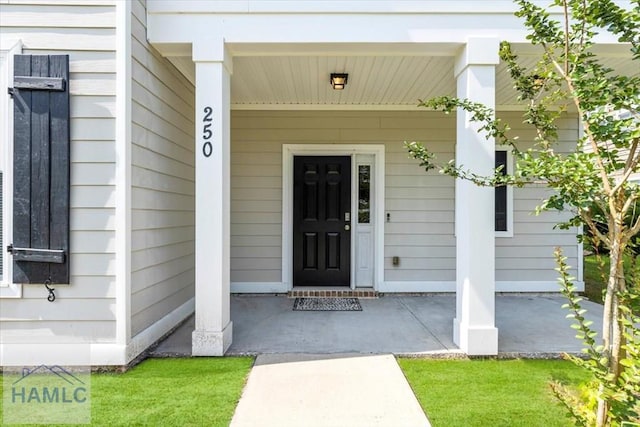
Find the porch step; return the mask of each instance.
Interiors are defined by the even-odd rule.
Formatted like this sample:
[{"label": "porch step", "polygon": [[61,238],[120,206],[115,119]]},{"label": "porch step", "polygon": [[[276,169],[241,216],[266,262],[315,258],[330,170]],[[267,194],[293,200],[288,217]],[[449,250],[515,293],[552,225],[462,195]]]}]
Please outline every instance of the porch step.
[{"label": "porch step", "polygon": [[288,292],[288,298],[369,298],[374,299],[379,297],[379,292],[372,290],[338,290],[302,289],[295,289]]}]

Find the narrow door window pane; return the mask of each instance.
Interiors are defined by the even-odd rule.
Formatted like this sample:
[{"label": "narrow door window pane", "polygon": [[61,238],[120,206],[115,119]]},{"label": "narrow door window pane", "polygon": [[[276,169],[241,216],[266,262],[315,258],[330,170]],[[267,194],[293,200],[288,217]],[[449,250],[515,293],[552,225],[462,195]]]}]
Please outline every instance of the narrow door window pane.
[{"label": "narrow door window pane", "polygon": [[371,165],[360,165],[358,168],[358,181],[359,185],[358,194],[358,222],[364,224],[370,223],[370,175]]}]

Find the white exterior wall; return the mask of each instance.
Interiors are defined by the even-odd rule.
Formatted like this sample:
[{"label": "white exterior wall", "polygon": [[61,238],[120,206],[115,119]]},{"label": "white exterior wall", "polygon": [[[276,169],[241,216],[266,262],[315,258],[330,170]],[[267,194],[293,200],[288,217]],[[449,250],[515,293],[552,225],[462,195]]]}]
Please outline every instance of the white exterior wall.
[{"label": "white exterior wall", "polygon": [[[575,227],[568,230],[552,229],[556,223],[570,219],[572,215],[568,212],[546,212],[538,216],[533,214],[535,208],[550,190],[541,185],[514,189],[514,237],[496,239],[496,282],[545,281],[552,284],[552,288],[547,290],[559,290],[556,284],[557,276],[555,261],[553,257],[554,248],[560,246],[568,258],[567,263],[574,269],[570,274],[582,282],[582,272],[578,273],[577,268],[582,262],[582,253],[576,239],[578,231]],[[570,152],[575,149],[575,145],[578,138],[578,117],[568,117],[558,121],[560,151]],[[522,142],[522,149],[527,148],[526,142],[534,139],[536,132],[522,124],[521,113],[513,112],[506,114],[498,114],[511,125],[513,134],[519,135]],[[521,290],[516,286],[510,286],[516,290]],[[497,290],[509,290],[501,288]]]},{"label": "white exterior wall", "polygon": [[[402,141],[420,140],[444,162],[454,157],[455,117],[432,112],[250,111],[232,111],[231,175],[231,283],[281,282],[282,180],[282,144],[384,144],[386,164],[385,177],[385,213],[390,214],[390,221],[385,223],[384,272],[385,292],[396,290],[437,291],[455,289],[454,180],[435,171],[426,172],[408,157]],[[575,231],[552,230],[560,217],[567,219],[570,215],[551,212],[536,216],[530,214],[547,191],[543,188],[514,189],[514,237],[496,237],[496,278],[498,291],[529,291],[556,290],[553,251],[556,246],[563,246],[571,266],[578,267],[578,247]],[[564,119],[559,137],[568,150],[577,138],[577,119]],[[524,141],[533,139],[533,132],[520,125],[520,112],[498,114],[508,121]],[[393,267],[392,256],[400,256],[400,266]]]},{"label": "white exterior wall", "polygon": [[116,8],[113,1],[88,1],[90,7],[66,0],[5,2],[0,0],[0,33],[3,43],[21,40],[24,54],[70,54],[71,132],[71,216],[70,221],[71,271],[70,286],[56,286],[56,301],[49,304],[44,286],[23,285],[21,298],[0,298],[0,340],[1,344],[49,343],[112,343],[116,335],[115,199],[115,151],[116,59],[115,46]]},{"label": "white exterior wall", "polygon": [[[146,42],[146,15],[143,2],[136,0],[132,2],[132,133],[131,208],[131,336],[135,335],[185,304],[193,306],[194,288],[194,211],[195,207],[194,160],[194,106],[195,98],[193,85],[153,48]],[[182,312],[192,311],[187,306]]]}]

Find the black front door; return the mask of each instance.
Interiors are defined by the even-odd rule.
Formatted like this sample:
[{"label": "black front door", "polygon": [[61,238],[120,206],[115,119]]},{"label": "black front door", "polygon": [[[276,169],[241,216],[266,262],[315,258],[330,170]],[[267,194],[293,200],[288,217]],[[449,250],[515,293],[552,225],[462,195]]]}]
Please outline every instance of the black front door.
[{"label": "black front door", "polygon": [[294,160],[293,239],[293,278],[294,286],[350,286],[350,256],[351,158],[347,156],[295,156]]}]

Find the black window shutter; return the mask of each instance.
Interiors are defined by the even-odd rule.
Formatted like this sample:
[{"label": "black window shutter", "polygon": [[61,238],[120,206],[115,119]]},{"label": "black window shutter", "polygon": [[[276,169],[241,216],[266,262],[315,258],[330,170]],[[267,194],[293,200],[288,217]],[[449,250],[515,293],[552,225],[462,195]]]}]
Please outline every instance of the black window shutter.
[{"label": "black window shutter", "polygon": [[52,283],[69,283],[69,221],[70,165],[69,86],[69,55],[15,55],[14,60],[14,78],[13,87],[14,109],[14,177],[13,239],[11,251],[13,255],[13,282],[18,283],[43,283],[49,279]]},{"label": "black window shutter", "polygon": [[[495,231],[507,231],[507,187],[505,186],[495,187]],[[506,175],[507,171],[507,151],[495,151],[495,168],[502,166],[501,174]]]}]

